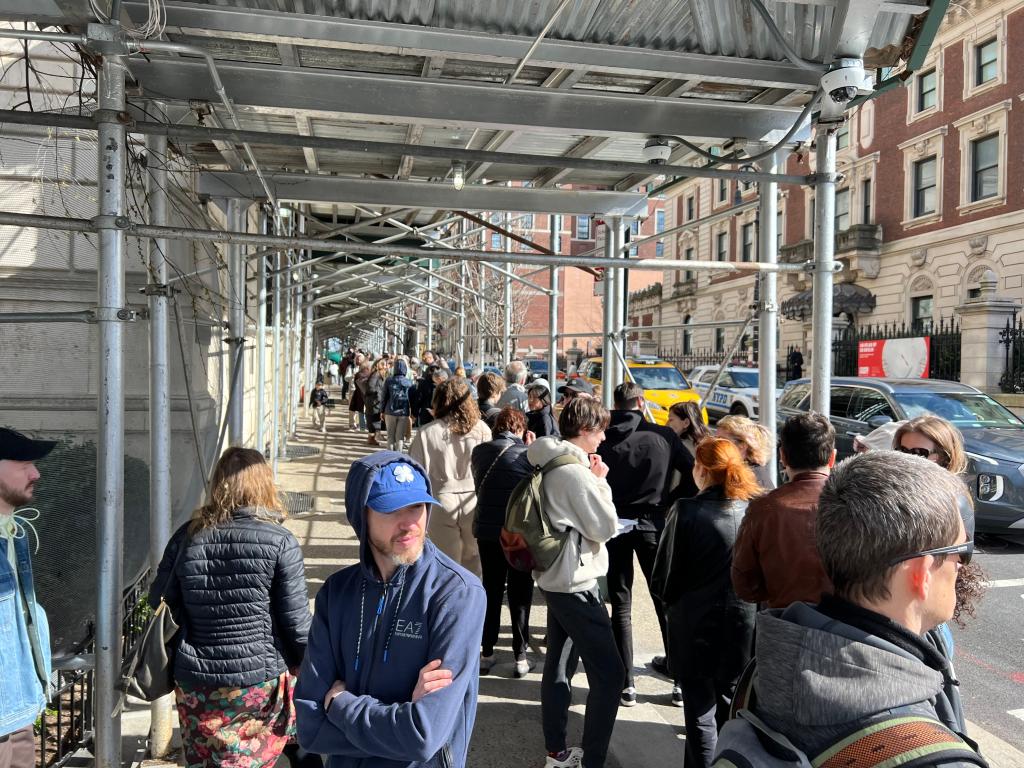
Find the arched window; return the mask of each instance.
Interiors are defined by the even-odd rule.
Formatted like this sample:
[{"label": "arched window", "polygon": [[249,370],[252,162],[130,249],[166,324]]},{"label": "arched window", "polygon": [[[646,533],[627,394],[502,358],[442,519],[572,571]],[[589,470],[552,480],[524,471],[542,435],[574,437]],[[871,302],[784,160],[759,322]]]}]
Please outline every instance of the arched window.
[{"label": "arched window", "polygon": [[724,353],[725,349],[725,331],[722,327],[715,330],[715,339],[714,343],[715,347],[715,353]]}]

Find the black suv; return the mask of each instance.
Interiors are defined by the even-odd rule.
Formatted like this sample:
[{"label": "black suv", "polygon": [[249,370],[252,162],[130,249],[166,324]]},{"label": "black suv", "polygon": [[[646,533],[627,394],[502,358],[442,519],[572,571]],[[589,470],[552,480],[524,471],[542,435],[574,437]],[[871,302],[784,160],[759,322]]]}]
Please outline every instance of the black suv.
[{"label": "black suv", "polygon": [[[854,453],[853,439],[891,421],[904,420],[928,413],[947,419],[962,432],[969,462],[965,478],[976,501],[976,523],[978,531],[996,533],[1016,533],[1024,530],[1024,423],[992,398],[972,387],[955,382],[923,379],[834,378],[831,385],[830,419],[836,431],[836,444],[839,460]],[[778,401],[777,412],[779,427],[790,415],[810,409],[810,383],[806,378],[788,383]]]}]

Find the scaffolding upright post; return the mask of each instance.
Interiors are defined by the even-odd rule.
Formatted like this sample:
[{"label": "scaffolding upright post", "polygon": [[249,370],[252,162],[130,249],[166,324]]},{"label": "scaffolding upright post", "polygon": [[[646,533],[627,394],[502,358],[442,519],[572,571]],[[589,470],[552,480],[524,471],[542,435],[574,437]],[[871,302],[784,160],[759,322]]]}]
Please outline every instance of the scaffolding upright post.
[{"label": "scaffolding upright post", "polygon": [[[257,310],[256,381],[256,449],[262,453],[266,451],[265,428],[266,399],[265,394],[266,359],[266,348],[267,272],[267,256],[262,254],[258,257],[257,274]],[[260,232],[266,234],[267,215],[265,210],[261,210],[260,217]]]},{"label": "scaffolding upright post", "polygon": [[125,251],[127,128],[118,118],[126,108],[125,90],[126,60],[117,27],[90,25],[90,36],[102,37],[103,58],[98,73],[97,93],[99,214],[98,219],[99,241],[97,314],[99,343],[97,405],[97,449],[96,546],[97,566],[95,640],[95,761],[98,768],[121,768],[121,719],[115,714],[116,688],[121,668],[124,512],[124,322],[128,319],[125,297],[124,255]]},{"label": "scaffolding upright post", "polygon": [[287,258],[280,250],[275,256],[273,310],[272,371],[273,376],[272,389],[271,459],[272,467],[276,477],[280,453],[281,391],[282,363],[281,365],[283,312],[282,295],[282,284],[283,280],[282,269]]},{"label": "scaffolding upright post", "polygon": [[[426,283],[427,289],[427,300],[430,304],[426,307],[426,322],[427,326],[425,338],[425,346],[423,351],[432,350],[434,343],[434,312],[432,306],[434,299],[434,279],[432,274],[428,274]],[[427,269],[432,272],[434,265],[434,259],[427,259]]]},{"label": "scaffolding upright post", "polygon": [[[514,355],[512,339],[512,280],[511,276],[512,264],[507,261],[503,264],[505,272],[503,276],[503,329],[502,350],[505,366],[511,361]],[[505,253],[511,253],[512,247],[512,240],[506,236],[504,246]],[[510,230],[511,220],[510,214],[506,214],[504,224],[505,230]]]},{"label": "scaffolding upright post", "polygon": [[[758,413],[759,422],[770,430],[772,434],[776,434],[777,333],[778,300],[777,295],[777,272],[770,271],[757,274],[761,287],[759,294],[759,392]],[[759,260],[765,264],[777,264],[777,182],[758,182]],[[777,173],[780,153],[774,153],[761,163],[762,172]],[[767,466],[769,477],[775,478],[777,474],[777,450],[769,453]]]},{"label": "scaffolding upright post", "polygon": [[[603,294],[603,335],[602,346],[603,354],[602,375],[603,381],[608,381],[615,363],[614,340],[614,305],[612,285],[614,269],[605,268],[602,282]],[[614,229],[616,225],[614,220],[606,220],[604,231],[605,241],[605,257],[614,259],[615,238]],[[612,389],[606,386],[602,386],[602,402],[606,408],[611,409],[613,400]]]},{"label": "scaffolding upright post", "polygon": [[[300,280],[295,270],[289,270],[288,279],[291,284],[289,291],[292,318],[291,329],[290,381],[291,391],[290,419],[288,434],[294,436],[297,431],[299,408],[301,373],[301,336],[303,321],[301,307],[301,289],[293,285]],[[301,251],[296,254],[296,264],[301,263],[302,255]]]},{"label": "scaffolding upright post", "polygon": [[[150,486],[149,491],[150,521],[149,564],[154,574],[171,535],[172,523],[170,468],[171,460],[170,382],[169,353],[169,296],[167,252],[167,239],[150,240],[148,248],[150,276],[148,292],[150,362],[149,373]],[[147,137],[148,170],[147,191],[150,224],[160,226],[167,225],[167,137],[152,135]],[[150,757],[162,758],[169,752],[175,721],[173,706],[174,697],[169,694],[151,703],[150,744]]]},{"label": "scaffolding upright post", "polygon": [[816,160],[814,246],[815,257],[813,278],[812,313],[813,343],[811,365],[811,409],[827,416],[830,409],[830,388],[832,352],[833,281],[835,237],[835,203],[837,152],[837,126],[819,123],[816,127]]},{"label": "scaffolding upright post", "polygon": [[467,263],[463,260],[460,264],[460,287],[458,297],[459,304],[456,353],[457,366],[464,366],[465,343],[466,327],[466,293]]},{"label": "scaffolding upright post", "polygon": [[477,318],[478,330],[476,364],[476,369],[482,371],[482,367],[484,363],[485,332],[484,319],[486,312],[486,303],[484,298],[486,294],[487,276],[487,272],[485,268],[485,264],[481,263],[477,265],[478,267],[478,283]]},{"label": "scaffolding upright post", "polygon": [[[229,344],[231,364],[228,412],[228,424],[229,446],[241,446],[244,442],[244,394],[245,388],[244,371],[245,311],[246,281],[245,276],[246,268],[241,245],[233,243],[228,245],[229,293]],[[227,201],[226,216],[229,227],[235,231],[242,231],[243,223],[242,207],[238,198],[232,198]]]},{"label": "scaffolding upright post", "polygon": [[[549,332],[548,336],[549,346],[549,382],[552,394],[557,390],[557,384],[558,356],[557,352],[558,334],[558,307],[559,293],[558,266],[550,266],[549,271]],[[556,254],[560,252],[560,241],[561,217],[553,213],[550,217],[551,233],[551,251]]]}]

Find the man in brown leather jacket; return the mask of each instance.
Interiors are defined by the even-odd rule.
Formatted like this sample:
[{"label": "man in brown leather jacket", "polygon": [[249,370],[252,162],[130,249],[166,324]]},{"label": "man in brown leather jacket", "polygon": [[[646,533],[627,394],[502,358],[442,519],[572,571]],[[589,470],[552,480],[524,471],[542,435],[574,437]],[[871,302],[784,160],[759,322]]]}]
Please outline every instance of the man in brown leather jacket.
[{"label": "man in brown leather jacket", "polygon": [[820,493],[835,461],[835,432],[827,417],[816,413],[805,413],[788,418],[780,433],[780,460],[789,478],[789,482],[750,503],[736,540],[731,574],[736,595],[749,602],[762,603],[771,608],[784,608],[797,601],[818,603],[823,592],[832,590],[818,553],[814,534]]}]

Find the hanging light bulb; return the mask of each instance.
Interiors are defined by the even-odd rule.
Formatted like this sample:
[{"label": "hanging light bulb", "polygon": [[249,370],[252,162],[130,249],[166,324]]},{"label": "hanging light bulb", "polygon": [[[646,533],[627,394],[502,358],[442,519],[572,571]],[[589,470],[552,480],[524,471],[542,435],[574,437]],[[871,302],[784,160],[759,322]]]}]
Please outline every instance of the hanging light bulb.
[{"label": "hanging light bulb", "polygon": [[453,184],[455,190],[460,191],[464,188],[465,182],[465,165],[461,162],[456,162],[452,164]]}]

